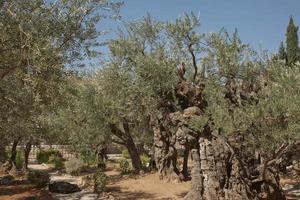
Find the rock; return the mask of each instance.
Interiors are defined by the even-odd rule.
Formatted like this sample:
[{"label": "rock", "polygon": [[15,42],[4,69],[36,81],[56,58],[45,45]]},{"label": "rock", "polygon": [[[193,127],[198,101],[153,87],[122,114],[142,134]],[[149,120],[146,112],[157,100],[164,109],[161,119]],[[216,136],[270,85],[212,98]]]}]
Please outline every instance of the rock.
[{"label": "rock", "polygon": [[201,115],[201,109],[195,106],[187,108],[186,108],[183,113],[183,117],[185,118],[189,118],[194,115],[199,115],[197,116]]},{"label": "rock", "polygon": [[177,124],[184,121],[183,114],[182,116],[181,112],[177,111],[178,112],[171,113],[169,116],[171,120],[172,124],[176,126]]},{"label": "rock", "polygon": [[58,182],[54,182],[50,184],[49,185],[49,191],[51,192],[65,194],[73,193],[81,191],[81,190],[76,184],[72,184],[64,181],[56,181]]},{"label": "rock", "polygon": [[0,177],[0,185],[10,185],[14,183],[14,177],[10,175],[5,175],[7,176]]}]

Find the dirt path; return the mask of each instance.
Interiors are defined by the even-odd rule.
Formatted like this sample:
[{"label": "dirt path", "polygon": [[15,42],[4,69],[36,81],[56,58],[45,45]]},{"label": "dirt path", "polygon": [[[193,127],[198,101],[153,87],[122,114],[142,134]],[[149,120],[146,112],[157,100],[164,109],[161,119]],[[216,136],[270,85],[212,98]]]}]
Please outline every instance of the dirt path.
[{"label": "dirt path", "polygon": [[16,184],[7,186],[0,186],[0,200],[23,200],[30,197],[36,197],[40,200],[53,200],[52,196],[51,196],[47,190],[36,189],[34,186],[26,183],[21,183],[21,182]]},{"label": "dirt path", "polygon": [[[123,200],[179,200],[184,198],[191,186],[191,182],[173,183],[168,183],[160,180],[157,173],[148,174],[137,176],[121,176],[117,170],[115,164],[109,162],[108,168],[105,173],[111,178],[107,186],[107,192],[108,192],[118,199]],[[52,200],[53,197],[62,200],[94,200],[98,199],[96,194],[93,195],[92,188],[86,188],[79,192],[71,194],[65,194],[67,195],[50,193],[46,190],[40,190],[36,189],[30,184],[21,182],[10,186],[0,186],[0,200],[22,200],[27,197],[34,196],[39,197],[40,200]],[[287,196],[289,200],[296,200],[300,199],[300,179],[291,179],[290,177],[282,178],[282,184],[285,190],[289,195]],[[51,172],[51,181],[66,181],[80,185],[80,176],[73,176]],[[47,170],[49,166],[43,165],[35,165],[30,167],[33,169]]]},{"label": "dirt path", "polygon": [[108,192],[111,192],[113,195],[121,200],[178,200],[183,198],[189,190],[191,186],[190,182],[174,183],[169,183],[159,180],[158,174],[154,173],[135,177],[122,178],[118,178],[119,173],[111,167],[109,167],[107,172],[105,173],[113,179],[109,183],[107,187]]}]

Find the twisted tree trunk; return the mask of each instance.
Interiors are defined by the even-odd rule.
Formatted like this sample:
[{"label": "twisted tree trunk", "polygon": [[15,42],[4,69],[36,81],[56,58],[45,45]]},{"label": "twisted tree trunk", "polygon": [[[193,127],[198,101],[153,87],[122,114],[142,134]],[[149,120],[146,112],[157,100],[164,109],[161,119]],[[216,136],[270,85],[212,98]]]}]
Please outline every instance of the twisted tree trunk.
[{"label": "twisted tree trunk", "polygon": [[128,137],[127,141],[126,142],[126,147],[129,153],[134,171],[138,173],[141,169],[142,171],[142,165],[140,157],[140,155],[132,138],[133,137]]},{"label": "twisted tree trunk", "polygon": [[152,120],[152,125],[154,136],[154,157],[156,164],[157,170],[158,168],[159,177],[161,180],[172,181],[180,182],[181,180],[179,171],[176,165],[177,161],[177,151],[175,147],[176,137],[171,135],[171,134],[165,126],[163,126],[162,121],[161,123],[159,119],[156,119]]},{"label": "twisted tree trunk", "polygon": [[184,178],[184,179],[188,179],[189,175],[188,168],[188,160],[190,149],[191,148],[187,145],[185,145],[184,153],[183,158],[183,167],[181,173]]},{"label": "twisted tree trunk", "polygon": [[122,124],[123,128],[123,130],[119,128],[118,127],[118,126],[114,124],[110,124],[110,128],[112,132],[112,134],[118,139],[116,139],[112,141],[118,144],[126,147],[129,153],[131,159],[132,165],[133,168],[136,173],[139,173],[142,168],[142,164],[140,159],[140,155],[132,137],[130,133],[129,125],[126,119],[125,118]]},{"label": "twisted tree trunk", "polygon": [[28,164],[29,156],[31,149],[31,147],[32,145],[30,140],[26,145],[24,151],[24,159],[23,170],[26,171],[28,170]]},{"label": "twisted tree trunk", "polygon": [[19,142],[20,139],[19,138],[14,140],[12,145],[11,154],[10,160],[15,166],[16,164],[16,160],[17,150],[17,146]]},{"label": "twisted tree trunk", "polygon": [[203,180],[204,178],[201,172],[200,160],[199,149],[192,149],[191,152],[193,162],[192,177],[192,187],[190,191],[185,197],[184,199],[187,200],[202,200],[203,198],[202,194],[203,188]]},{"label": "twisted tree trunk", "polygon": [[244,166],[241,160],[236,155],[232,155],[232,153],[222,140],[211,135],[206,136],[208,137],[200,137],[199,142],[199,149],[192,149],[192,156],[194,165],[192,172],[192,188],[185,198],[187,200],[256,200],[260,199],[273,200],[284,200],[285,198],[280,187],[278,173],[271,171],[266,171],[266,175],[264,180],[253,182],[252,180],[250,168]]}]

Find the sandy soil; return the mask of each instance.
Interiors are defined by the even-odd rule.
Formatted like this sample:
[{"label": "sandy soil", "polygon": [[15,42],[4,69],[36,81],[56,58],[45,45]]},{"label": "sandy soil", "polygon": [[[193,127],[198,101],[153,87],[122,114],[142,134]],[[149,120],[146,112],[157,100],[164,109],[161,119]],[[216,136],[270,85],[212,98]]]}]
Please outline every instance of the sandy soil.
[{"label": "sandy soil", "polygon": [[[107,186],[107,192],[121,200],[181,200],[187,193],[191,186],[191,182],[173,183],[169,183],[159,180],[158,174],[154,173],[135,176],[121,176],[117,170],[115,164],[110,163],[106,172],[105,173],[111,178]],[[57,197],[63,200],[89,199],[90,200],[98,198],[87,188],[80,193],[75,193],[68,195],[60,195],[56,194],[52,196],[47,190],[36,189],[31,185],[25,182],[20,182],[9,186],[0,186],[0,200],[22,200],[34,196],[41,200],[53,200],[53,197]],[[285,191],[289,193],[288,200],[300,200],[300,179],[292,179],[289,177],[283,177],[281,182]],[[80,182],[82,176],[59,175],[61,174],[51,173],[51,180],[63,180],[75,183]],[[37,165],[35,166],[30,166],[35,169],[42,169],[46,170],[49,168],[45,165],[41,166]]]},{"label": "sandy soil", "polygon": [[32,185],[24,183],[18,183],[20,184],[16,184],[8,186],[0,186],[0,200],[23,200],[29,197],[38,197],[39,200],[53,200],[53,199],[49,193],[47,192],[49,191],[34,188]]},{"label": "sandy soil", "polygon": [[190,189],[190,182],[176,183],[167,183],[159,180],[158,174],[149,174],[142,177],[129,178],[124,180],[111,181],[108,186],[108,191],[114,195],[122,200],[138,200],[136,199],[143,200],[175,200],[182,199]]}]

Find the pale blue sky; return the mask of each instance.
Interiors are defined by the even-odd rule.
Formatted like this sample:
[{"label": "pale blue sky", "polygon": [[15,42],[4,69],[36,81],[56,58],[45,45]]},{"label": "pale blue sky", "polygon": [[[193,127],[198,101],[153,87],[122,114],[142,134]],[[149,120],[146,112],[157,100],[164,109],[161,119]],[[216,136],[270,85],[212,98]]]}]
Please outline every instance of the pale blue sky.
[{"label": "pale blue sky", "polygon": [[[281,40],[285,40],[286,27],[290,16],[292,15],[296,24],[300,25],[300,0],[146,0],[125,0],[121,11],[122,21],[128,21],[138,19],[149,13],[157,19],[165,21],[165,20],[172,21],[185,12],[191,12],[200,13],[200,17],[202,24],[200,31],[206,33],[206,32],[217,31],[223,27],[232,32],[236,27],[243,42],[248,43],[257,50],[268,50],[272,52],[277,51]],[[122,22],[113,22],[104,22],[98,26],[102,29],[113,29],[122,24]],[[106,36],[109,38],[113,37],[113,33]]]}]

